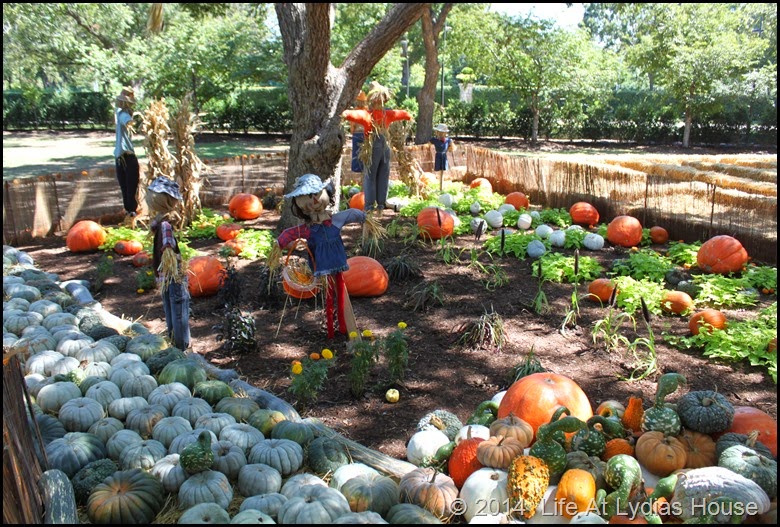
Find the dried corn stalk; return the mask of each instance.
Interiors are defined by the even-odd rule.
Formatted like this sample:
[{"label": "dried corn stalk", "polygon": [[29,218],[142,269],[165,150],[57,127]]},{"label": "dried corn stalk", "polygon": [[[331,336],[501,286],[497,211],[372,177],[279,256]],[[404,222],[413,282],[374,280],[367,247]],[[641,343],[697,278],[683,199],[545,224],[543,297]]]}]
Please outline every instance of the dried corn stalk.
[{"label": "dried corn stalk", "polygon": [[145,138],[144,145],[148,161],[148,167],[144,189],[155,179],[160,176],[165,176],[171,179],[175,178],[174,171],[175,159],[168,147],[168,141],[170,136],[169,119],[169,113],[165,101],[161,100],[152,102],[144,114],[141,126],[141,131]]},{"label": "dried corn stalk", "polygon": [[180,186],[183,200],[183,216],[182,220],[184,225],[189,225],[201,210],[201,203],[199,197],[200,189],[205,179],[200,176],[206,171],[206,166],[195,152],[195,141],[194,136],[200,124],[198,116],[190,111],[191,95],[187,94],[181,102],[175,113],[171,118],[170,124],[175,150],[175,161],[174,168],[176,179]]}]

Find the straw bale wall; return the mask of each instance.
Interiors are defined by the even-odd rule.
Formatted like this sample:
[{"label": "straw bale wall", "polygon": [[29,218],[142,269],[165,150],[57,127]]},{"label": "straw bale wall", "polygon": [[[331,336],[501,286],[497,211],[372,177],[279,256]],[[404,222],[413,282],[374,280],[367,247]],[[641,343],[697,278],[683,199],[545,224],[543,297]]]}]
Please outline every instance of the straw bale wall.
[{"label": "straw bale wall", "polygon": [[[535,158],[505,154],[478,147],[459,145],[451,158],[450,178],[463,179],[465,183],[482,176],[492,183],[495,191],[506,194],[518,190],[529,196],[532,206],[568,209],[576,201],[588,201],[598,208],[603,222],[622,214],[635,215],[645,226],[662,225],[668,229],[673,239],[704,240],[717,234],[729,234],[738,238],[755,260],[777,263],[777,201],[776,156],[615,156],[607,158],[596,156]],[[113,166],[76,173],[57,174],[4,182],[3,203],[3,244],[18,244],[66,230],[79,219],[91,219],[105,223],[119,222],[122,218],[121,198]],[[203,207],[226,208],[230,197],[239,192],[253,193],[261,197],[268,193],[283,194],[288,160],[287,151],[205,160],[207,168],[200,196]],[[424,171],[433,172],[434,152],[432,145],[416,145],[406,147]],[[351,171],[351,149],[346,147],[341,158],[342,184],[361,183],[362,175]],[[393,163],[390,177],[398,178],[397,167]]]}]

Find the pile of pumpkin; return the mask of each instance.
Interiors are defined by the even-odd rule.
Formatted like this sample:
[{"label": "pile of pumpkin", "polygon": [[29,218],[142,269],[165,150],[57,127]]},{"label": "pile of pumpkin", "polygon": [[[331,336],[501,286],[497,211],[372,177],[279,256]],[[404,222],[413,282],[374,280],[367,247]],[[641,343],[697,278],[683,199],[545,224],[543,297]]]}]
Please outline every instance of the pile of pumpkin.
[{"label": "pile of pumpkin", "polygon": [[572,523],[652,523],[689,520],[711,523],[761,518],[775,524],[777,487],[776,423],[769,415],[753,407],[733,407],[723,395],[713,391],[687,391],[673,405],[665,399],[687,382],[682,375],[671,373],[660,376],[654,403],[645,409],[641,397],[631,397],[626,405],[614,400],[601,402],[594,415],[588,398],[573,379],[541,371],[518,379],[508,390],[483,403],[465,425],[447,410],[436,410],[422,419],[407,446],[407,459],[426,468],[441,490],[436,513],[460,512],[467,521],[505,521],[509,516],[533,523],[558,523],[567,519]]}]

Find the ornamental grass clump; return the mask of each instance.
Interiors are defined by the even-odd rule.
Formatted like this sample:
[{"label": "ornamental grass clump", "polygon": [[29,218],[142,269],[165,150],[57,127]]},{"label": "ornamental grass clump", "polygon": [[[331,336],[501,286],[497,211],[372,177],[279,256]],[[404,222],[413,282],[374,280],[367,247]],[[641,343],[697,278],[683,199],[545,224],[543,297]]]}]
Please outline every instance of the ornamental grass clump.
[{"label": "ornamental grass clump", "polygon": [[462,324],[459,328],[457,332],[461,334],[458,340],[458,344],[479,348],[500,351],[505,343],[505,337],[502,318],[491,306],[491,310],[483,314],[478,320]]}]

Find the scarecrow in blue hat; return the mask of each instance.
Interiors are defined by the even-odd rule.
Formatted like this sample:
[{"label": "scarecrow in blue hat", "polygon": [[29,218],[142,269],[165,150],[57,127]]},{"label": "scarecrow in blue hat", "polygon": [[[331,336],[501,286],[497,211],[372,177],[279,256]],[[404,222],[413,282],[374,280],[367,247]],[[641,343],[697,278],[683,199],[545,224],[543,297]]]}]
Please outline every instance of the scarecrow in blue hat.
[{"label": "scarecrow in blue hat", "polygon": [[355,327],[354,320],[348,321],[346,311],[351,311],[343,275],[348,268],[346,250],[340,233],[344,226],[351,223],[362,223],[369,227],[370,232],[379,233],[382,227],[373,220],[368,218],[362,210],[350,208],[331,215],[328,209],[335,205],[335,186],[332,180],[322,181],[320,177],[314,174],[306,174],[297,178],[293,190],[283,197],[291,202],[291,209],[294,215],[305,222],[284,230],[277,239],[278,245],[275,256],[268,258],[272,265],[277,261],[281,251],[291,247],[300,239],[305,240],[314,260],[311,265],[314,277],[323,277],[326,283],[325,304],[329,339],[335,336],[335,319],[337,319],[340,333],[347,334],[349,321]]}]

